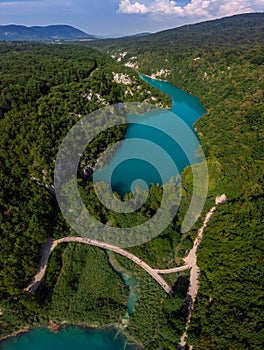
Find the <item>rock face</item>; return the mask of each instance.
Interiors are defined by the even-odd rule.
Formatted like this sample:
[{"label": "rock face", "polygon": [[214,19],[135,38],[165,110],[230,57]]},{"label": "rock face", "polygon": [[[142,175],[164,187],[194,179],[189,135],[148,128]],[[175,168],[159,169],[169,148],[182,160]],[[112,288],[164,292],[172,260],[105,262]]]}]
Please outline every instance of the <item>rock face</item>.
[{"label": "rock face", "polygon": [[121,84],[119,83],[126,85],[131,85],[132,83],[131,79],[130,78],[127,74],[119,73],[117,73],[113,72],[112,75],[113,73],[113,78],[114,82],[118,83]]},{"label": "rock face", "polygon": [[225,194],[221,194],[223,195],[216,197],[215,202],[216,205],[219,205],[225,203],[227,200],[227,196]]}]

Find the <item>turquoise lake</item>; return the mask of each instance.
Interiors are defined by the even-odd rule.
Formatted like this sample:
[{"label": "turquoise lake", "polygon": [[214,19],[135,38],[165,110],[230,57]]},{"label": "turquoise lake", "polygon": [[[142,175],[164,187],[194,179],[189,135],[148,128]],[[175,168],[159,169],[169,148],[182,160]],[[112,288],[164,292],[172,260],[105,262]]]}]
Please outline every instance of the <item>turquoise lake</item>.
[{"label": "turquoise lake", "polygon": [[48,329],[40,328],[33,329],[14,338],[14,337],[5,340],[0,343],[0,350],[59,350],[104,350],[136,350],[140,348],[126,340],[125,337],[120,335],[116,337],[116,330],[112,329],[96,330],[85,328],[69,326],[63,329],[58,333],[51,333]]},{"label": "turquoise lake", "polygon": [[[107,166],[97,171],[94,176],[95,182],[104,181],[111,184],[113,191],[117,192],[121,195],[135,190],[136,185],[139,184],[146,190],[151,183],[158,184],[163,184],[169,181],[172,176],[176,176],[175,169],[176,164],[179,175],[186,166],[199,162],[195,152],[199,145],[199,141],[194,133],[193,124],[205,111],[198,99],[190,94],[183,91],[166,82],[155,80],[145,76],[140,77],[149,84],[170,96],[172,100],[172,109],[169,111],[164,109],[148,112],[140,116],[132,114],[127,116],[128,127],[125,140],[128,142],[122,143],[108,162]],[[164,153],[153,147],[152,143],[159,146],[170,158],[174,162],[170,164],[164,156]],[[162,168],[163,178],[161,178],[161,170]],[[193,135],[189,136],[192,131]],[[183,122],[186,123],[184,127]]]},{"label": "turquoise lake", "polygon": [[[132,123],[128,125],[126,139],[131,139],[135,138],[149,140],[160,145],[169,155],[177,165],[179,173],[188,165],[199,161],[195,154],[197,146],[197,140],[184,140],[187,136],[182,132],[179,121],[183,120],[189,128],[193,130],[193,124],[205,111],[197,98],[177,88],[166,82],[155,80],[145,76],[141,76],[146,82],[162,91],[170,96],[172,100],[172,112],[165,111],[146,115],[146,121],[143,123],[135,123],[135,116],[130,116]],[[79,350],[135,350],[140,348],[134,344],[131,344],[126,338],[121,335],[116,337],[117,330],[111,329],[93,330],[88,328],[74,327],[70,326],[63,329],[57,334],[52,333],[45,328],[38,328],[22,334],[17,337],[12,337],[0,342],[0,350],[68,350],[72,349]],[[112,178],[110,179],[113,189],[122,194],[131,190],[131,184],[138,179],[143,179],[148,186],[151,183],[163,183],[158,170],[147,162],[136,159],[130,159],[135,149],[131,154],[131,149],[121,146],[116,152],[107,166],[100,171],[99,179],[105,180],[109,180],[109,173],[114,169]],[[127,307],[129,315],[133,313],[137,298],[135,277],[123,276],[126,283],[130,289],[130,294]],[[169,180],[171,176],[176,174],[171,173],[172,169],[164,163],[164,159],[161,157],[157,159],[157,155],[148,150],[144,150],[153,156],[157,160],[161,167],[166,168],[165,177],[165,181]],[[176,130],[176,138],[185,141],[184,151],[181,150],[174,138],[164,135],[164,131]],[[128,158],[116,168],[115,167],[120,159]],[[142,148],[140,144],[137,146],[139,153]],[[190,157],[186,157],[186,153],[192,154]]]}]

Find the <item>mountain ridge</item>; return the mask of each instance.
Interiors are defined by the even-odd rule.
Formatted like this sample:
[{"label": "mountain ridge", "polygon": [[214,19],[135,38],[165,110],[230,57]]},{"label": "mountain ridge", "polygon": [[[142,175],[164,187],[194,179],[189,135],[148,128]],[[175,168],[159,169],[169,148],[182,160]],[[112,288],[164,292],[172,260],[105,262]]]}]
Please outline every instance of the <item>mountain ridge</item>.
[{"label": "mountain ridge", "polygon": [[[125,35],[115,38],[105,36],[104,38],[89,34],[72,26],[68,25],[29,26],[13,24],[5,25],[0,25],[0,41],[54,41],[73,40],[77,41],[88,40],[96,40],[100,46],[106,42],[129,44],[136,42],[141,43],[157,42],[161,40],[165,43],[171,44],[171,40],[192,40],[198,37],[200,42],[208,39],[208,35],[218,37],[219,30],[223,33],[222,42],[227,40],[231,34],[235,34],[232,30],[238,31],[238,22],[243,20],[244,32],[239,31],[239,38],[235,35],[236,39],[243,40],[243,36],[246,36],[248,31],[253,30],[258,32],[259,37],[263,31],[264,13],[262,12],[241,14],[210,20],[200,22],[192,24],[186,24],[181,26],[163,30],[154,33],[150,32],[137,33],[132,35]],[[207,32],[209,27],[210,33]],[[255,21],[258,23],[257,27]]]},{"label": "mountain ridge", "polygon": [[226,42],[231,43],[236,46],[242,43],[251,43],[252,38],[255,38],[264,42],[263,34],[264,32],[264,12],[258,12],[256,13],[251,13],[241,14],[210,20],[200,22],[192,24],[187,24],[177,27],[160,31],[143,36],[130,36],[112,39],[105,39],[96,41],[95,45],[99,47],[106,47],[109,45],[113,47],[121,47],[126,48],[132,45],[141,45],[145,50],[146,46],[159,47],[161,42],[164,46],[178,43],[197,46],[198,45],[202,46],[209,41],[214,45],[225,45]]},{"label": "mountain ridge", "polygon": [[0,40],[5,41],[44,41],[67,40],[91,40],[96,39],[96,36],[86,33],[72,26],[68,25],[59,25],[37,26],[27,26],[21,25],[12,24],[8,25],[0,25]]}]

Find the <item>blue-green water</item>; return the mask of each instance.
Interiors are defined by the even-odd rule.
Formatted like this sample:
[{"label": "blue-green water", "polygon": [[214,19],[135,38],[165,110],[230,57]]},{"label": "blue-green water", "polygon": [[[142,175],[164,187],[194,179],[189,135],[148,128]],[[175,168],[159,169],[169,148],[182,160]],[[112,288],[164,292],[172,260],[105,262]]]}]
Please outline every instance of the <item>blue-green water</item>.
[{"label": "blue-green water", "polygon": [[[170,96],[172,100],[172,107],[171,111],[164,110],[147,112],[143,116],[133,115],[128,115],[127,118],[128,125],[125,142],[119,147],[106,166],[95,173],[94,177],[95,181],[104,181],[111,184],[113,190],[122,195],[135,189],[136,185],[139,184],[145,189],[152,183],[164,184],[169,181],[172,176],[176,176],[175,169],[175,164],[179,174],[187,166],[199,162],[195,152],[199,146],[199,142],[194,133],[190,136],[190,132],[194,131],[193,124],[205,111],[203,107],[197,98],[181,90],[166,82],[155,80],[145,76],[140,76],[143,80]],[[164,157],[164,153],[153,147],[153,143],[159,146],[162,151],[163,149],[173,162],[171,163]],[[160,176],[162,168],[163,177]],[[182,122],[186,123],[185,127]]]},{"label": "blue-green water", "polygon": [[137,280],[135,276],[125,270],[116,260],[113,256],[111,252],[107,252],[109,258],[109,262],[112,267],[122,278],[129,290],[129,294],[127,304],[127,315],[124,317],[128,319],[134,313],[137,301],[138,300],[137,295]]},{"label": "blue-green water", "polygon": [[0,343],[0,349],[4,350],[74,350],[133,350],[140,349],[135,345],[127,340],[121,335],[116,336],[116,330],[114,329],[94,330],[85,328],[68,326],[57,333],[51,333],[47,328],[39,328],[33,329],[14,338],[14,337],[5,340]]},{"label": "blue-green water", "polygon": [[[203,106],[200,102],[198,98],[164,81],[156,80],[143,75],[139,75],[142,79],[152,86],[169,95],[172,101],[172,111],[186,123],[191,127],[193,127],[193,124],[198,120],[200,116],[206,112]],[[170,126],[174,127],[173,125]]]},{"label": "blue-green water", "polygon": [[123,273],[123,279],[125,280],[126,284],[129,288],[130,291],[128,300],[127,305],[128,310],[128,314],[131,315],[134,313],[136,305],[137,299],[138,301],[137,294],[137,281],[135,276],[131,276],[125,273]]}]

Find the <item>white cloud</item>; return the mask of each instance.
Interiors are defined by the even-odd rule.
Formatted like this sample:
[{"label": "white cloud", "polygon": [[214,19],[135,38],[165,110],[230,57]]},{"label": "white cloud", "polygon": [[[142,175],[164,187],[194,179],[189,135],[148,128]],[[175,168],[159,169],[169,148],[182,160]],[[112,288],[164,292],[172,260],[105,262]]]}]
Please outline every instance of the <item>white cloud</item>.
[{"label": "white cloud", "polygon": [[152,13],[156,13],[169,15],[172,14],[182,15],[183,11],[183,9],[182,7],[177,5],[175,1],[161,0],[160,1],[156,1],[152,2],[150,6],[150,10]]},{"label": "white cloud", "polygon": [[121,0],[121,3],[120,1],[118,12],[128,14],[146,14],[150,12],[146,5],[136,2],[132,4],[130,1],[131,0]]},{"label": "white cloud", "polygon": [[165,0],[153,0],[149,1],[145,0],[139,0],[142,2],[133,2],[133,0],[121,0],[118,12],[126,14],[152,14],[157,18],[161,16],[174,16],[209,19],[243,13],[258,11],[264,11],[264,0],[190,0],[190,2],[184,6],[180,6],[177,1]]},{"label": "white cloud", "polygon": [[234,1],[226,2],[219,6],[218,14],[221,16],[226,16],[240,13],[244,13],[251,12],[253,11],[252,7],[248,3],[248,1],[238,0],[239,1]]}]

